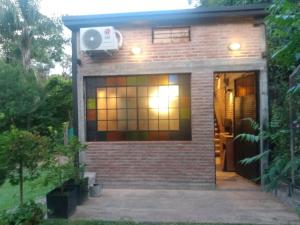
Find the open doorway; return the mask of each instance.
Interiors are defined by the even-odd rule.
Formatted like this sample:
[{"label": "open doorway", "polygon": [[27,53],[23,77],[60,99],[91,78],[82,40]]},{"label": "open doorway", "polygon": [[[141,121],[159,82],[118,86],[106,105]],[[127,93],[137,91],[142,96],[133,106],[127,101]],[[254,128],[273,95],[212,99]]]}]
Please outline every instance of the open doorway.
[{"label": "open doorway", "polygon": [[250,120],[245,119],[250,118],[257,121],[259,117],[258,112],[258,94],[257,76],[256,72],[220,72],[215,74],[214,95],[215,136],[216,173],[217,186],[219,181],[222,181],[230,179],[235,180],[243,177],[254,183],[254,182],[258,183],[256,179],[260,174],[260,170],[259,162],[248,165],[243,165],[239,162],[243,159],[259,154],[259,145],[235,139],[236,136],[242,133],[255,133],[250,124]]}]

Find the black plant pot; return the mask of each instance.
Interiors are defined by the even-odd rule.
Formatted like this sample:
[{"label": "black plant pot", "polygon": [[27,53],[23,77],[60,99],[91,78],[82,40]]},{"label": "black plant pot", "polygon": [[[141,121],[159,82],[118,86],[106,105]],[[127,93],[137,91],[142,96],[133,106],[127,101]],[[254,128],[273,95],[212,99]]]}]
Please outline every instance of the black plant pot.
[{"label": "black plant pot", "polygon": [[74,188],[68,187],[64,187],[63,192],[61,192],[61,188],[57,188],[53,190],[46,195],[47,205],[48,211],[49,209],[48,216],[50,218],[68,218],[75,212],[77,203],[76,193],[76,189]]},{"label": "black plant pot", "polygon": [[77,182],[72,179],[70,180],[65,183],[65,187],[73,188],[76,189],[77,203],[77,205],[81,205],[87,200],[88,196],[88,178],[84,178]]}]

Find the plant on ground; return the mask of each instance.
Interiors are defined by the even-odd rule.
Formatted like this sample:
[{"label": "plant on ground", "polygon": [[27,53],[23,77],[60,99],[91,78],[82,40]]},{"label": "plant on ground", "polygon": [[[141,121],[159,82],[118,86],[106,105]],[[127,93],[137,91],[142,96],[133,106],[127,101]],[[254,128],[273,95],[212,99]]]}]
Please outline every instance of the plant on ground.
[{"label": "plant on ground", "polygon": [[40,174],[42,168],[47,160],[48,156],[48,139],[37,134],[32,133],[27,131],[20,130],[14,127],[13,126],[10,130],[5,132],[0,135],[0,162],[1,168],[5,175],[2,179],[2,183],[7,178],[11,184],[19,186],[19,202],[21,206],[23,205],[24,181],[36,179]]},{"label": "plant on ground", "polygon": [[0,214],[0,224],[3,225],[36,225],[41,224],[44,218],[45,212],[44,206],[40,203],[36,203],[33,201],[29,201],[23,205],[11,210],[9,210]]}]

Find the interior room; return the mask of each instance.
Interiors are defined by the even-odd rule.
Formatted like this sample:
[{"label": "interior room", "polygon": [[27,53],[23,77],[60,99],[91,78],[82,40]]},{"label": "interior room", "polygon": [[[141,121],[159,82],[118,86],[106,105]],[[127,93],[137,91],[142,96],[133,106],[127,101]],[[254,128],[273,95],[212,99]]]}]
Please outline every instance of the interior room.
[{"label": "interior room", "polygon": [[259,162],[248,165],[244,165],[240,162],[242,159],[256,155],[259,151],[258,144],[249,142],[236,138],[239,134],[246,133],[254,134],[255,130],[251,126],[251,121],[258,121],[258,103],[257,96],[258,90],[257,81],[257,76],[255,72],[226,72],[222,73],[215,73],[214,97],[215,127],[215,145],[216,167],[216,175],[217,183],[221,180],[240,177],[243,177],[256,183],[259,183],[256,179],[259,175]]}]

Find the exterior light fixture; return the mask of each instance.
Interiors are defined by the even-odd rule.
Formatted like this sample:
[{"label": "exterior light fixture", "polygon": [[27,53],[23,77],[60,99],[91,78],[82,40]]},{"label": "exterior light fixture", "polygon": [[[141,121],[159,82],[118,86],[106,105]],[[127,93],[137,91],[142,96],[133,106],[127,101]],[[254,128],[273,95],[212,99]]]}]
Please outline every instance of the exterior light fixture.
[{"label": "exterior light fixture", "polygon": [[236,42],[232,43],[231,43],[228,48],[230,48],[228,49],[232,51],[236,51],[240,50],[241,46],[240,43]]},{"label": "exterior light fixture", "polygon": [[133,55],[140,55],[142,53],[142,49],[139,47],[132,47],[131,52]]}]

